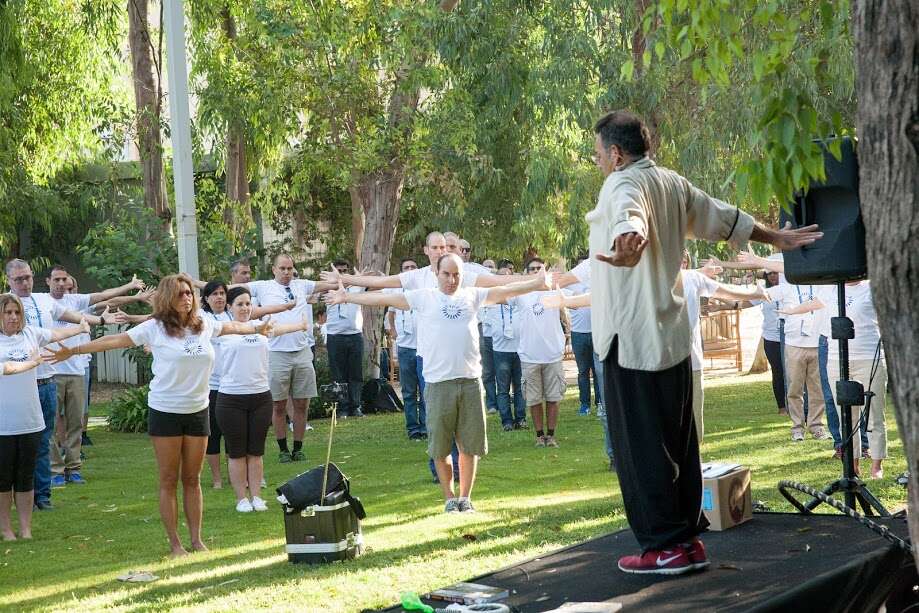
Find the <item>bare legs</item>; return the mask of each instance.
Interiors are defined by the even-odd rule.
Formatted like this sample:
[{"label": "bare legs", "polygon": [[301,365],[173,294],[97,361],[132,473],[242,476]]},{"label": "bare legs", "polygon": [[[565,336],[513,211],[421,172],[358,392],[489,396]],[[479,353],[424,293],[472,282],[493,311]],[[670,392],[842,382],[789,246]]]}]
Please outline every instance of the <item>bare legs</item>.
[{"label": "bare legs", "polygon": [[206,454],[206,460],[209,467],[212,478],[212,485],[214,489],[222,489],[222,483],[221,468],[220,454]]},{"label": "bare legs", "polygon": [[247,456],[240,458],[229,458],[229,464],[230,480],[236,495],[237,502],[247,497],[247,488],[252,497],[261,497],[261,483],[263,476],[263,461],[262,456]]},{"label": "bare legs", "polygon": [[179,538],[177,530],[178,516],[177,487],[180,477],[182,482],[183,496],[183,508],[189,530],[192,548],[197,551],[207,550],[201,539],[201,528],[203,504],[199,477],[206,449],[207,437],[180,436],[170,437],[154,437],[152,439],[159,472],[159,510],[173,556],[179,556],[187,554]]},{"label": "bare legs", "polygon": [[[467,454],[459,451],[460,487],[460,497],[470,498],[475,478],[478,456]],[[453,477],[454,473],[452,459],[449,454],[446,458],[434,458],[434,464],[443,493],[446,500],[456,497],[453,485]]]}]

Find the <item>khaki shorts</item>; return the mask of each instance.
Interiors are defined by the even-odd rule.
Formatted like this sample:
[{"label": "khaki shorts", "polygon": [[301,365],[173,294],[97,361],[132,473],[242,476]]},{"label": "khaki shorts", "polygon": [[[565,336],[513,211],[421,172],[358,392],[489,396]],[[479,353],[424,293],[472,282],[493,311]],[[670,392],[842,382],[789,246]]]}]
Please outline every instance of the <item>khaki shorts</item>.
[{"label": "khaki shorts", "polygon": [[557,402],[563,399],[566,389],[563,364],[559,362],[545,364],[521,362],[521,368],[526,406],[532,406],[544,402]]},{"label": "khaki shorts", "polygon": [[308,346],[297,352],[269,351],[269,387],[273,401],[285,400],[289,398],[300,399],[317,397],[316,375],[312,363],[312,352]]},{"label": "khaki shorts", "polygon": [[479,380],[463,378],[425,384],[424,395],[427,413],[426,420],[428,435],[428,455],[433,458],[445,458],[451,454],[452,446],[455,439],[460,452],[481,457],[487,455],[487,445],[485,411],[482,395],[483,389]]}]

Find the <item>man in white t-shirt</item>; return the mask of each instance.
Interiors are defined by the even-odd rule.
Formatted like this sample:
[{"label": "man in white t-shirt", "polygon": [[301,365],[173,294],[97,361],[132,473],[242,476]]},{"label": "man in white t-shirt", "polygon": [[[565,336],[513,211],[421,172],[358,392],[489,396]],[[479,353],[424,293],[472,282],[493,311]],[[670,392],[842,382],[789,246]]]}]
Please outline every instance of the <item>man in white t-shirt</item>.
[{"label": "man in white t-shirt", "polygon": [[[579,402],[579,415],[589,415],[591,400],[591,380],[593,380],[593,398],[599,412],[601,404],[599,378],[595,369],[594,354],[591,331],[591,307],[569,308],[568,310],[571,326],[570,330],[571,346],[577,366],[578,376]],[[573,294],[581,294],[589,292],[589,286],[579,281],[566,288]],[[577,259],[579,264],[587,260],[586,256],[582,256]]]},{"label": "man in white t-shirt", "polygon": [[[49,294],[32,292],[34,281],[33,273],[28,263],[20,259],[13,259],[6,263],[5,270],[11,290],[22,301],[25,312],[26,325],[53,329],[55,320],[79,324],[82,318],[92,325],[97,325],[105,322],[102,318],[91,315],[82,315],[71,309],[65,303],[56,300]],[[56,367],[48,363],[42,363],[38,368],[36,373],[39,395],[45,426],[39,448],[35,472],[35,508],[39,510],[51,509],[51,481],[50,442],[55,427],[57,408],[57,390],[54,378]]]},{"label": "man in white t-shirt", "polygon": [[230,284],[248,284],[252,279],[251,265],[248,259],[244,258],[240,258],[232,263],[230,267]]},{"label": "man in white t-shirt", "polygon": [[726,301],[768,300],[768,295],[763,288],[756,286],[748,289],[718,282],[700,270],[691,270],[689,267],[691,263],[689,252],[684,250],[680,280],[690,327],[691,343],[691,359],[693,403],[693,415],[699,443],[703,441],[704,429],[703,411],[704,403],[703,378],[703,355],[702,336],[700,326],[700,298],[711,297]]},{"label": "man in white t-shirt", "polygon": [[[334,381],[346,385],[348,390],[347,403],[342,403],[338,408],[338,418],[356,417],[364,417],[361,408],[361,395],[363,384],[363,354],[364,338],[362,333],[363,319],[361,306],[354,304],[340,304],[326,308],[327,344],[330,374]],[[350,263],[344,260],[337,260],[332,264],[339,274],[346,275],[350,269]],[[362,292],[364,288],[356,287],[349,287],[348,292]]]},{"label": "man in white t-shirt", "polygon": [[[487,412],[491,414],[497,412],[496,378],[493,343],[493,317],[498,307],[494,305],[481,307],[478,314],[480,339],[480,351],[482,362],[482,383],[485,390],[485,400]],[[481,264],[490,274],[494,274],[496,270],[493,260],[486,260]]]},{"label": "man in white t-shirt", "polygon": [[[309,399],[317,396],[316,376],[312,361],[312,352],[306,332],[296,332],[269,339],[269,384],[273,402],[272,420],[279,451],[279,463],[304,460],[305,456],[302,450],[303,439],[308,415]],[[335,285],[303,279],[294,279],[294,266],[292,256],[283,252],[275,257],[272,269],[274,278],[270,280],[252,281],[247,284],[253,300],[263,307],[295,302],[295,307],[272,316],[274,323],[280,324],[302,323],[306,310],[312,310],[308,300],[314,292],[330,289]],[[286,420],[288,399],[293,401],[293,449],[288,449]]]},{"label": "man in white t-shirt", "polygon": [[[528,292],[549,289],[549,277],[545,274],[534,276],[529,282],[488,289],[464,286],[462,260],[453,253],[438,259],[435,265],[438,287],[408,290],[402,294],[386,293],[348,293],[341,284],[339,290],[326,294],[325,299],[330,306],[346,302],[370,306],[386,306],[415,312],[420,325],[427,333],[418,339],[419,344],[423,344],[429,454],[434,461],[446,502],[445,512],[468,512],[473,510],[470,499],[475,477],[477,460],[487,453],[485,418],[480,382],[481,370],[477,333],[477,310],[484,304],[494,304]],[[450,455],[454,440],[459,447],[460,490],[458,499],[453,487],[453,467]]]},{"label": "man in white t-shirt", "polygon": [[[537,447],[558,447],[555,433],[558,418],[559,404],[566,390],[566,384],[562,362],[565,348],[565,335],[560,322],[564,312],[557,308],[546,307],[541,301],[543,293],[536,292],[510,299],[507,304],[514,307],[520,318],[520,338],[517,352],[520,357],[525,401],[530,410],[535,430]],[[533,258],[524,266],[529,275],[545,275],[545,262],[539,258]]]},{"label": "man in white t-shirt", "polygon": [[[518,353],[520,333],[520,314],[512,305],[500,304],[492,307],[492,328],[493,350],[496,378],[496,398],[502,425],[504,431],[527,429],[526,405],[523,393],[521,363]],[[507,267],[498,268],[498,275],[511,275],[511,270]]]},{"label": "man in white t-shirt", "polygon": [[[787,406],[792,424],[791,429],[792,441],[799,442],[804,440],[804,432],[807,428],[816,441],[831,438],[824,428],[825,401],[823,396],[820,375],[818,348],[820,331],[813,311],[802,314],[789,314],[784,316],[784,351],[787,386]],[[809,285],[792,285],[788,283],[782,283],[768,289],[770,299],[777,302],[779,311],[789,311],[816,298],[819,286]],[[806,418],[804,412],[804,387],[808,390],[808,412]]]},{"label": "man in white t-shirt", "polygon": [[[415,313],[411,310],[402,310],[389,308],[386,316],[387,330],[399,367],[399,377],[402,399],[404,406],[406,429],[409,439],[419,441],[427,439],[426,418],[426,410],[423,395],[423,381],[420,364],[417,358],[417,325]],[[419,268],[413,258],[404,258],[400,264],[400,272],[408,272]],[[387,293],[403,293],[402,289],[390,288],[383,291]]]}]

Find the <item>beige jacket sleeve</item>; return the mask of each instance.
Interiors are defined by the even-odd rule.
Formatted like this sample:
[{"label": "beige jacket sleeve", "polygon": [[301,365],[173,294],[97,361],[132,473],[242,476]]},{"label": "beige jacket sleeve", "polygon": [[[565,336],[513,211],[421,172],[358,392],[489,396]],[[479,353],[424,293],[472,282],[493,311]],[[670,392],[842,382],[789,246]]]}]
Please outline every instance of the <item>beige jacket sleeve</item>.
[{"label": "beige jacket sleeve", "polygon": [[737,208],[723,201],[713,198],[684,179],[687,196],[688,233],[691,237],[715,241],[728,241],[737,247],[745,246],[750,237],[755,223],[753,217]]}]

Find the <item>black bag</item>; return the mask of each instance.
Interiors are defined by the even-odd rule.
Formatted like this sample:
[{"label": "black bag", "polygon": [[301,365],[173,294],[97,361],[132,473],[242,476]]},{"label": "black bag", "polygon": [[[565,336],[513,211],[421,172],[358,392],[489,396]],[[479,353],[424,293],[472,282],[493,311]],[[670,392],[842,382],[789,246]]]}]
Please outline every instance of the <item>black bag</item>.
[{"label": "black bag", "polygon": [[328,473],[325,497],[322,501],[322,488],[325,465],[320,465],[295,477],[276,489],[277,494],[285,496],[287,503],[284,513],[291,514],[299,513],[310,506],[333,506],[344,501],[348,501],[358,519],[364,519],[366,514],[360,500],[350,495],[350,484],[348,479],[335,464],[330,462],[328,466]]},{"label": "black bag", "polygon": [[362,389],[362,398],[363,412],[368,413],[393,412],[404,412],[404,404],[390,384],[385,379],[371,379],[365,383]]}]

